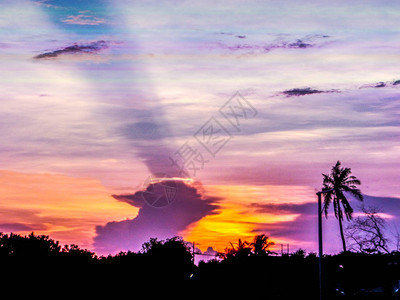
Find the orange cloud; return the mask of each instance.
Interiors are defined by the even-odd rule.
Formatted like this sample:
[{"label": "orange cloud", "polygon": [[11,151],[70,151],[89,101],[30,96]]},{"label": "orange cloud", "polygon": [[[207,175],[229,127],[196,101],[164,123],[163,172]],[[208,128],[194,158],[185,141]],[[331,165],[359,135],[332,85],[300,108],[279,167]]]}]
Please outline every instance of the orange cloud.
[{"label": "orange cloud", "polygon": [[138,209],[128,204],[116,200],[110,196],[112,192],[108,190],[96,180],[85,178],[77,178],[54,174],[29,174],[2,170],[0,174],[0,188],[1,192],[0,213],[0,231],[7,232],[15,232],[26,234],[33,231],[37,234],[46,234],[63,244],[75,243],[82,247],[92,249],[92,239],[95,234],[95,226],[104,224],[110,221],[121,220],[136,217]]}]

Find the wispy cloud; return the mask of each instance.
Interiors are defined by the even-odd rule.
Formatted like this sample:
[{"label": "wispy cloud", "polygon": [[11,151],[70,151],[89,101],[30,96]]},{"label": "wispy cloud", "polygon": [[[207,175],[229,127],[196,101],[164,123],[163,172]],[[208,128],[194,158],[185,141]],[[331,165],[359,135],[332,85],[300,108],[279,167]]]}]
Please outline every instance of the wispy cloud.
[{"label": "wispy cloud", "polygon": [[37,5],[42,6],[49,8],[60,8],[60,7],[50,3],[49,4],[50,0],[34,0],[33,3]]},{"label": "wispy cloud", "polygon": [[363,88],[383,88],[387,87],[400,85],[400,80],[396,80],[392,81],[381,81],[376,83],[372,83],[366,84],[361,86],[360,89]]},{"label": "wispy cloud", "polygon": [[96,53],[104,49],[108,49],[108,43],[102,40],[97,41],[86,44],[76,44],[57,50],[47,52],[37,55],[33,58],[38,59],[56,58],[61,55],[70,54],[83,53],[87,54]]},{"label": "wispy cloud", "polygon": [[[256,41],[251,35],[233,35],[233,33],[229,33],[221,32],[219,35],[226,36],[225,40],[220,42],[216,43],[215,49],[226,49],[230,51],[235,52],[242,54],[254,54],[267,53],[275,49],[306,49],[310,48],[321,47],[327,44],[327,39],[331,37],[328,35],[323,35],[319,34],[309,35],[299,38],[294,39],[289,36],[280,37],[282,36],[271,35],[276,38],[271,41],[261,41],[258,37]],[[242,39],[248,39],[249,41],[245,43],[238,43],[236,39],[235,40],[229,39],[232,37]]]},{"label": "wispy cloud", "polygon": [[0,223],[0,230],[8,232],[8,231],[15,232],[19,232],[23,231],[23,232],[39,230],[45,230],[46,228],[46,226],[42,226],[42,224],[36,225],[33,226],[29,224],[19,223]]},{"label": "wispy cloud", "polygon": [[77,15],[71,15],[61,21],[68,24],[80,25],[84,25],[95,26],[107,23],[105,19],[86,14],[81,14]]},{"label": "wispy cloud", "polygon": [[300,96],[308,95],[313,94],[325,93],[340,92],[337,90],[320,90],[314,89],[310,87],[305,87],[307,88],[295,88],[283,91],[282,94],[286,95],[287,97]]}]

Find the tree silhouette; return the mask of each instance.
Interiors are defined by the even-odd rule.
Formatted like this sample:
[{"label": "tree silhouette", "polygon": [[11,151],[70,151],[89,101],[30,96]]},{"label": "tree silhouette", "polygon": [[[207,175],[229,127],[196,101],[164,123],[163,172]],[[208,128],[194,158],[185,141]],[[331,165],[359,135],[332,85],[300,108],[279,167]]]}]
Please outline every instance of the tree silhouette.
[{"label": "tree silhouette", "polygon": [[353,210],[345,194],[348,193],[355,197],[358,201],[363,201],[363,196],[360,190],[356,186],[361,184],[360,180],[351,174],[351,169],[347,168],[341,167],[341,162],[339,160],[332,168],[330,174],[323,174],[323,182],[324,202],[323,209],[327,218],[328,214],[328,210],[331,202],[333,205],[335,216],[339,222],[340,233],[344,252],[346,252],[346,243],[343,228],[343,216],[345,215],[348,221],[352,219]]},{"label": "tree silhouette", "polygon": [[147,242],[142,245],[142,249],[143,259],[146,263],[146,268],[145,275],[154,279],[166,281],[172,281],[174,280],[179,281],[188,279],[193,269],[193,258],[188,243],[183,240],[182,237],[176,236],[163,240],[159,240],[156,238],[152,238]]},{"label": "tree silhouette", "polygon": [[256,255],[268,255],[274,253],[268,249],[275,244],[274,242],[267,240],[269,239],[265,234],[255,235],[253,242],[251,244],[253,248],[253,253]]},{"label": "tree silhouette", "polygon": [[0,256],[5,257],[25,258],[30,257],[43,257],[58,254],[61,248],[58,242],[51,239],[47,236],[43,235],[36,235],[35,236],[33,232],[27,236],[23,237],[17,234],[11,233],[10,235],[6,234],[0,233]]},{"label": "tree silhouette", "polygon": [[346,229],[346,237],[350,240],[354,242],[353,248],[357,247],[360,252],[369,253],[376,253],[382,250],[387,253],[389,253],[388,246],[389,241],[385,234],[385,228],[386,222],[383,218],[379,216],[379,212],[377,208],[373,207],[367,208],[363,207],[362,210],[365,214],[356,218],[353,221]]},{"label": "tree silhouette", "polygon": [[252,242],[243,241],[239,238],[237,243],[230,243],[230,247],[225,248],[225,252],[219,256],[224,259],[229,259],[234,257],[240,259],[253,255],[258,256],[266,256],[271,254],[275,252],[273,252],[268,249],[275,244],[272,240],[271,242],[268,237],[264,234],[260,234],[255,236]]},{"label": "tree silhouette", "polygon": [[251,248],[250,245],[252,244],[246,241],[242,241],[239,237],[237,244],[236,242],[236,247],[231,241],[230,243],[231,247],[225,248],[225,252],[222,257],[226,259],[228,259],[234,257],[241,259],[241,258],[248,257],[251,253]]}]

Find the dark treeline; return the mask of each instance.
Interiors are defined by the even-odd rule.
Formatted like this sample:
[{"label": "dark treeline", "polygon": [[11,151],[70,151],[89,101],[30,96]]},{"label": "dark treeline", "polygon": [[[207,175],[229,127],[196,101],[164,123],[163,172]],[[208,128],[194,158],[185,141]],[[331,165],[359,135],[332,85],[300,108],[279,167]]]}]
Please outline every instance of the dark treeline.
[{"label": "dark treeline", "polygon": [[[61,247],[58,242],[42,235],[32,235],[0,234],[0,264],[3,287],[29,287],[30,291],[40,293],[51,290],[58,293],[70,292],[96,294],[115,291],[138,291],[144,289],[149,293],[175,294],[189,292],[197,296],[207,296],[219,294],[226,297],[243,293],[256,298],[283,299],[319,299],[318,278],[318,257],[313,253],[307,253],[300,249],[294,253],[279,255],[270,251],[271,242],[263,235],[257,236],[252,243],[238,241],[214,259],[194,265],[191,246],[178,236],[165,240],[149,239],[138,252],[120,252],[119,254],[99,257],[92,252],[73,245]],[[364,253],[345,252],[340,254],[323,257],[324,299],[399,299],[395,292],[400,278],[400,252],[368,254]]]}]

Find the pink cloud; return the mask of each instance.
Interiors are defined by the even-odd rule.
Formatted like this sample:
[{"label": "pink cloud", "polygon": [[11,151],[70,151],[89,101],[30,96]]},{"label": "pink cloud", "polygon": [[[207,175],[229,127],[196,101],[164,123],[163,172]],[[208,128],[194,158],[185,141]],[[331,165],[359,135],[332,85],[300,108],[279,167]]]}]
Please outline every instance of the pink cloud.
[{"label": "pink cloud", "polygon": [[95,17],[90,15],[81,14],[79,15],[72,15],[67,17],[67,18],[63,20],[61,21],[68,24],[81,25],[90,25],[95,26],[106,23],[106,20],[102,18]]}]

